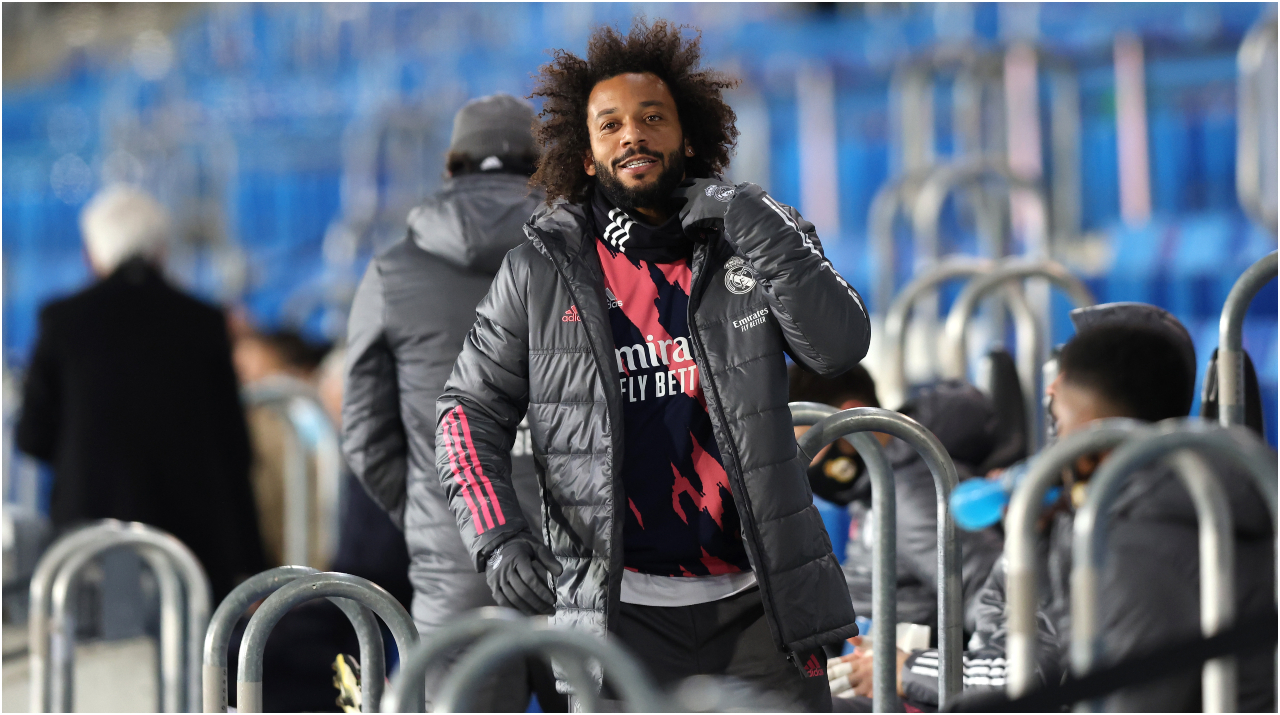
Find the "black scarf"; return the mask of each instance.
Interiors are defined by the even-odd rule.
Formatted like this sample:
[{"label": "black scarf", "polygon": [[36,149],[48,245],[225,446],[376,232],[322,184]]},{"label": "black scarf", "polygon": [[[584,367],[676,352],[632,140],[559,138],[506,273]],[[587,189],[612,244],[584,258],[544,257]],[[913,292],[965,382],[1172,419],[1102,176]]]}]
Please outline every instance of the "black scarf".
[{"label": "black scarf", "polygon": [[654,263],[671,263],[692,258],[693,242],[684,232],[677,211],[663,225],[655,227],[637,220],[627,213],[613,206],[603,192],[597,189],[592,191],[591,206],[597,234],[600,240],[613,250],[634,258]]}]

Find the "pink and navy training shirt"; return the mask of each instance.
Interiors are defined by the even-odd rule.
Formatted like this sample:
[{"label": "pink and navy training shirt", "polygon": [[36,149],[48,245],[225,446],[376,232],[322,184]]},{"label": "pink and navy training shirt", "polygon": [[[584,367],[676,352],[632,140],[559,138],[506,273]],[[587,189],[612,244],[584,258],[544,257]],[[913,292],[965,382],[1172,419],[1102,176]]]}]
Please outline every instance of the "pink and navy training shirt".
[{"label": "pink and navy training shirt", "polygon": [[624,561],[626,569],[658,576],[709,576],[751,570],[741,536],[741,525],[703,394],[699,370],[694,361],[687,317],[692,269],[684,258],[668,263],[649,262],[629,255],[598,239],[597,248],[602,264],[615,350],[615,363],[623,401],[625,443],[621,473],[628,506],[624,528]]}]

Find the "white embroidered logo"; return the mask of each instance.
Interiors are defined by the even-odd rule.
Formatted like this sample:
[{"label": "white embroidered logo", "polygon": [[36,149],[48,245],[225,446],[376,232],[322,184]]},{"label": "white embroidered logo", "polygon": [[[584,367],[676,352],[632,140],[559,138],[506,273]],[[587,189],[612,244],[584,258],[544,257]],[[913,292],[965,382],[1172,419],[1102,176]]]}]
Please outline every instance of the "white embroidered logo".
[{"label": "white embroidered logo", "polygon": [[623,306],[623,302],[619,300],[610,288],[606,287],[605,290],[608,308],[611,309],[616,308],[620,308]]},{"label": "white embroidered logo", "polygon": [[743,332],[760,325],[764,323],[766,318],[770,311],[767,307],[759,310],[743,318],[739,319],[733,321],[733,326]]},{"label": "white embroidered logo", "polygon": [[757,282],[745,260],[737,256],[733,256],[725,262],[725,286],[731,293],[739,295],[748,293],[755,287]]},{"label": "white embroidered logo", "polygon": [[736,192],[735,187],[729,186],[721,186],[713,185],[706,187],[705,192],[706,196],[713,198],[719,201],[727,203],[732,199]]}]

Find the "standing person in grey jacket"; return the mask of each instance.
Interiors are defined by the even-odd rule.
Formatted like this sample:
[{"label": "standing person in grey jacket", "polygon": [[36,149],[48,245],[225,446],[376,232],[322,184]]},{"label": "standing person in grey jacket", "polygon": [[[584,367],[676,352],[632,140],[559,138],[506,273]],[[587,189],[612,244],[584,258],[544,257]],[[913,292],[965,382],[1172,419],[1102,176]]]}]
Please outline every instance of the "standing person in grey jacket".
[{"label": "standing person in grey jacket", "polygon": [[[478,574],[459,535],[436,471],[435,404],[475,317],[475,308],[485,294],[506,253],[524,240],[522,225],[542,200],[542,192],[531,192],[527,184],[538,155],[531,131],[535,115],[531,106],[511,96],[499,94],[468,102],[456,115],[447,161],[448,177],[441,191],[410,212],[408,234],[373,258],[356,295],[349,320],[343,419],[343,451],[349,466],[371,496],[404,531],[410,557],[409,576],[414,588],[412,614],[422,635],[451,622],[465,611],[495,604],[483,576]],[[519,501],[537,524],[538,489],[526,439],[509,444],[512,484]],[[519,688],[504,688],[515,699],[500,709],[524,708]]]},{"label": "standing person in grey jacket", "polygon": [[[483,570],[497,598],[530,613],[549,613],[560,624],[619,639],[665,684],[694,674],[733,675],[815,711],[831,708],[821,646],[857,634],[849,593],[811,496],[792,430],[784,352],[820,374],[834,375],[854,367],[868,348],[869,322],[861,299],[824,257],[813,225],[754,185],[719,181],[738,131],[720,93],[735,82],[699,66],[699,41],[660,21],[634,24],[628,36],[606,27],[592,33],[585,61],[562,50],[542,69],[535,95],[546,98],[537,133],[544,150],[533,182],[546,188],[549,201],[525,226],[529,241],[510,253],[484,302],[438,406],[438,469],[476,568]],[[508,451],[526,414],[542,490],[543,547],[531,511],[515,499]]]}]

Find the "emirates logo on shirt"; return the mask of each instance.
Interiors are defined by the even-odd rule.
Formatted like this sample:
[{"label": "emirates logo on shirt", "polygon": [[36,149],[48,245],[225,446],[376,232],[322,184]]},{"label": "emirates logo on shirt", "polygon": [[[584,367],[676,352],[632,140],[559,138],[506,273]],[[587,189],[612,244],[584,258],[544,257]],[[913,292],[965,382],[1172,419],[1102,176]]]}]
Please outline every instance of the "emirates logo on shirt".
[{"label": "emirates logo on shirt", "polygon": [[575,304],[573,305],[565,313],[562,317],[562,322],[581,322],[581,319]]}]

